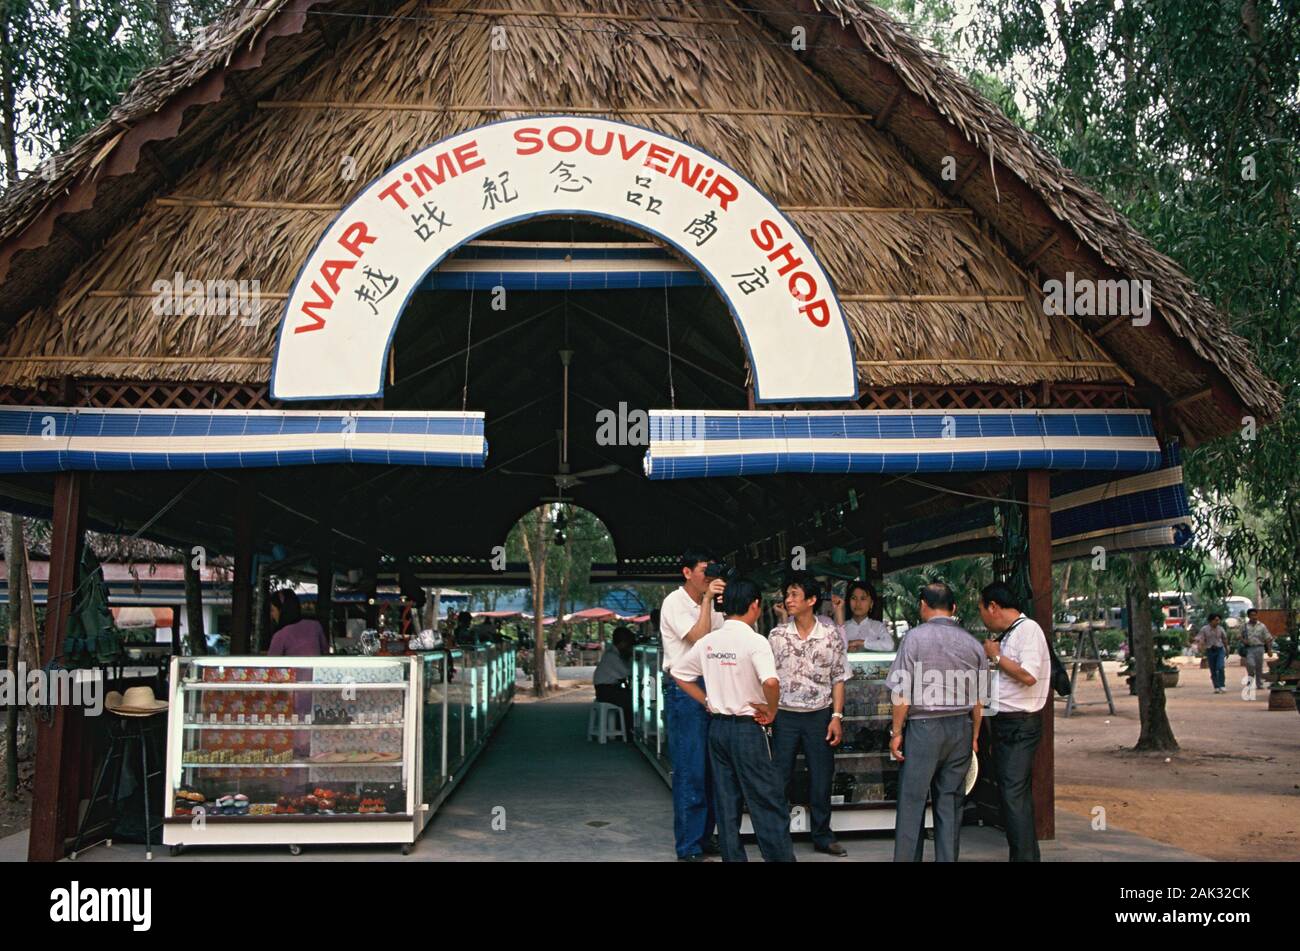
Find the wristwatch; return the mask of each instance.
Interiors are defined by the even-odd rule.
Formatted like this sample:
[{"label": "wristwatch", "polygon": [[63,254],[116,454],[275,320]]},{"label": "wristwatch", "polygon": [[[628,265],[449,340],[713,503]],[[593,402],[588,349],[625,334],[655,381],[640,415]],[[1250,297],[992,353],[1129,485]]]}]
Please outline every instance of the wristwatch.
[{"label": "wristwatch", "polygon": [[834,712],[831,714],[832,718],[840,719],[842,720],[844,716],[842,712]]},{"label": "wristwatch", "polygon": [[993,667],[999,667],[1001,660],[1001,655],[996,655],[991,659],[991,663]]}]

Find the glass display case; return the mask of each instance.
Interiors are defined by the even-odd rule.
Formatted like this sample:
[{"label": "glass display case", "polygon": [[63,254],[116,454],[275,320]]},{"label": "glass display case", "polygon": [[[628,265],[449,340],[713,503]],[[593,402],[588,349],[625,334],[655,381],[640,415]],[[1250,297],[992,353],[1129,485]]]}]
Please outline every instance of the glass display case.
[{"label": "glass display case", "polygon": [[663,673],[661,663],[661,647],[657,644],[644,644],[634,647],[632,671],[633,739],[665,779],[670,782],[671,765],[663,704]]},{"label": "glass display case", "polygon": [[513,649],[494,647],[470,651],[433,651],[403,656],[329,656],[305,658],[233,657],[185,657],[172,660],[168,729],[164,842],[175,850],[194,845],[284,844],[296,854],[302,843],[395,843],[407,852],[433,813],[461,777],[509,707],[515,685],[501,674],[514,668]]}]

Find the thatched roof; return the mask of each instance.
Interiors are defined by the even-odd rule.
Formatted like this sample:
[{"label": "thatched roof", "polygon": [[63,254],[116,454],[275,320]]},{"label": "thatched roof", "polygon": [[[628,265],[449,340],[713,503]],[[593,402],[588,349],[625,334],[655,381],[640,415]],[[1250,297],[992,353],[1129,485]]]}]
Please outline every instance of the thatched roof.
[{"label": "thatched roof", "polygon": [[[738,168],[785,207],[813,244],[843,296],[1003,295],[1022,299],[996,303],[851,300],[844,305],[856,335],[863,385],[1138,381],[1148,395],[1170,403],[1213,391],[1213,409],[1188,402],[1174,422],[1195,439],[1237,426],[1242,411],[1272,417],[1281,398],[1250,360],[1248,348],[1170,259],[1159,254],[1095,193],[886,14],[869,4],[837,0],[699,6],[697,12],[664,0],[612,0],[590,7],[622,18],[585,20],[562,32],[531,14],[573,9],[557,0],[529,4],[530,15],[490,16],[527,40],[489,54],[484,19],[468,1],[434,9],[418,2],[272,1],[236,8],[206,33],[206,42],[143,74],[106,122],[55,158],[53,177],[31,176],[9,191],[0,207],[0,322],[13,327],[0,347],[0,384],[26,386],[67,375],[144,379],[265,381],[277,319],[247,329],[236,322],[148,320],[148,300],[130,296],[177,269],[206,276],[258,278],[264,291],[285,291],[331,217],[362,182],[429,142],[499,117],[587,107],[682,138]],[[1040,307],[1041,279],[1066,272],[1151,280],[1157,311],[1150,331],[1096,319],[1047,318]],[[453,105],[459,112],[267,108],[267,100]],[[348,142],[359,172],[354,182],[337,175],[337,157],[296,150],[304,142]],[[876,121],[743,115],[754,109],[872,114]],[[948,192],[937,171],[945,153],[962,160],[961,186]],[[787,46],[791,23],[812,23],[808,53],[796,57]],[[637,113],[637,106],[679,107],[680,113]],[[862,213],[861,207],[946,211]]]}]

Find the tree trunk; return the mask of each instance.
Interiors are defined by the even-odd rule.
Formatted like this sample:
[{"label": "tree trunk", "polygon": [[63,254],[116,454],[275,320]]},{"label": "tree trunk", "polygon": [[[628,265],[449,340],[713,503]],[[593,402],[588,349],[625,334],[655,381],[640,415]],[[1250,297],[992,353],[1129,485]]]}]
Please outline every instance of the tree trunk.
[{"label": "tree trunk", "polygon": [[[545,533],[547,506],[543,506],[524,517],[535,520],[531,524],[526,521],[521,537],[529,566],[534,614],[534,694],[539,697],[545,697],[548,691],[545,667],[546,643],[544,621],[544,605],[546,546]],[[529,537],[534,530],[537,535]]]},{"label": "tree trunk", "polygon": [[11,44],[11,6],[7,0],[0,3],[0,149],[3,153],[6,186],[12,186],[18,179],[16,146],[17,132],[14,68],[17,54]]},{"label": "tree trunk", "polygon": [[1149,595],[1153,582],[1148,554],[1140,552],[1132,555],[1135,571],[1128,590],[1129,613],[1134,654],[1133,675],[1138,699],[1140,722],[1140,734],[1135,751],[1175,751],[1179,749],[1168,720],[1163,682],[1155,657],[1154,631],[1152,624]]},{"label": "tree trunk", "polygon": [[175,53],[177,44],[172,22],[172,0],[155,0],[155,20],[159,30],[161,58],[168,59]]},{"label": "tree trunk", "polygon": [[203,615],[201,578],[199,570],[194,564],[195,554],[182,550],[182,556],[184,572],[185,604],[187,628],[188,649],[191,656],[202,656],[207,654]]}]

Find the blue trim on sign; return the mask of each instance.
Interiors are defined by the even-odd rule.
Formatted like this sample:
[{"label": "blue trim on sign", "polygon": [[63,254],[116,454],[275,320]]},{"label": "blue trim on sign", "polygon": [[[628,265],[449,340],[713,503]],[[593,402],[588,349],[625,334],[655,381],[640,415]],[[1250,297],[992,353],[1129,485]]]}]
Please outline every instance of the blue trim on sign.
[{"label": "blue trim on sign", "polygon": [[855,343],[833,277],[817,255],[812,243],[769,197],[748,178],[715,156],[692,144],[658,130],[608,119],[559,113],[516,119],[501,119],[454,133],[395,163],[368,182],[322,231],[294,281],[279,328],[273,360],[269,394],[281,402],[307,401],[325,399],[361,399],[382,396],[387,360],[380,359],[376,389],[370,393],[316,395],[305,397],[284,397],[277,392],[277,374],[280,350],[288,323],[288,303],[296,297],[299,286],[307,276],[307,268],[333,226],[347,215],[369,190],[401,165],[422,157],[446,143],[484,128],[505,123],[524,124],[556,119],[579,122],[597,120],[636,130],[676,142],[706,157],[747,185],[768,204],[773,216],[786,224],[803,242],[829,284],[829,292],[841,314],[841,324],[849,348],[852,384],[852,394],[823,397],[788,397],[768,399],[761,396],[761,382],[747,334],[731,298],[722,285],[687,249],[665,234],[648,227],[645,223],[585,209],[548,209],[496,222],[468,236],[437,259],[410,287],[397,310],[382,353],[389,353],[398,326],[413,293],[422,286],[432,270],[470,241],[487,232],[537,217],[573,214],[603,220],[612,220],[660,238],[686,256],[699,271],[705,275],[722,297],[740,334],[753,376],[756,403],[792,402],[833,402],[856,401],[859,395]]}]

